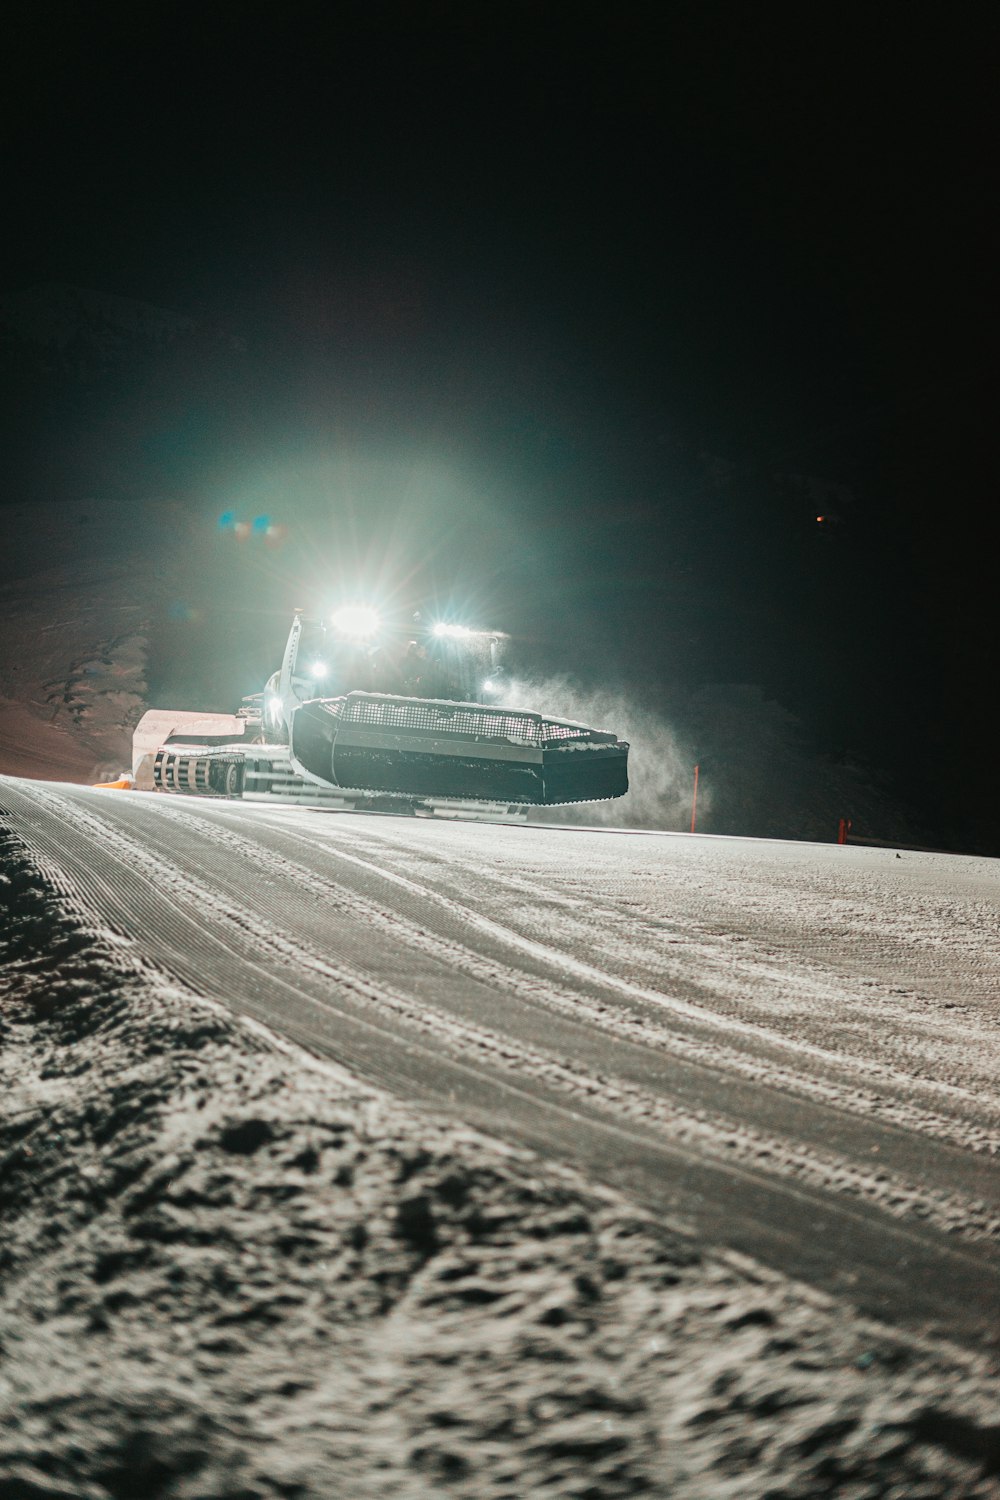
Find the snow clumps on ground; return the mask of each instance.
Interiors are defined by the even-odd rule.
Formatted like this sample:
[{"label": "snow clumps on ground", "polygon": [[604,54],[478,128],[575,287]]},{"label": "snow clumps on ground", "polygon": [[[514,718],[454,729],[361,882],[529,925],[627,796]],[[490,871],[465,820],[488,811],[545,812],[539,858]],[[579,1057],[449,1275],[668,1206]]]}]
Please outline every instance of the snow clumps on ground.
[{"label": "snow clumps on ground", "polygon": [[378,1094],[136,966],[125,947],[76,918],[12,841],[0,848],[6,921],[0,959],[0,1500],[383,1500],[665,1497],[675,1500],[876,1500],[995,1500],[1000,1494],[996,1375],[983,1359],[867,1324],[775,1275],[703,1254],[690,1241],[568,1173]]}]

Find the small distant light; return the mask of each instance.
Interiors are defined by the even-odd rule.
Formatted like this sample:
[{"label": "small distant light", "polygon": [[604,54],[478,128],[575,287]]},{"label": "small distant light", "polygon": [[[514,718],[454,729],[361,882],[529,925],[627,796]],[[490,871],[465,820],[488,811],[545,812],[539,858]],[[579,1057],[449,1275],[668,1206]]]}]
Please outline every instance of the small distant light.
[{"label": "small distant light", "polygon": [[257,515],[252,522],[252,530],[255,535],[267,535],[271,525],[271,518],[267,515]]},{"label": "small distant light", "polygon": [[321,661],[316,661],[311,664],[309,668],[310,675],[317,679],[322,679],[328,674],[328,667],[326,663]]},{"label": "small distant light", "polygon": [[487,694],[491,694],[497,691],[497,684],[492,679],[485,681],[482,685],[482,691]]},{"label": "small distant light", "polygon": [[815,518],[818,524],[823,524],[827,519],[825,515],[819,515]]},{"label": "small distant light", "polygon": [[220,514],[218,521],[218,526],[220,530],[225,530],[234,529],[236,522],[236,515],[234,510],[227,510]]},{"label": "small distant light", "polygon": [[268,716],[273,723],[280,719],[282,703],[280,696],[274,695],[267,698],[266,709]]}]

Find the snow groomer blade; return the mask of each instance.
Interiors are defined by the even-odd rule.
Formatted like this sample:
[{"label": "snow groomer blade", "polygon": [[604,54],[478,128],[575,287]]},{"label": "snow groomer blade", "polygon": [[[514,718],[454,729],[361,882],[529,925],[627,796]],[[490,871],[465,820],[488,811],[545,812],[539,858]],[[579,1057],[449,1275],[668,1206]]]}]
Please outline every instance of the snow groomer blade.
[{"label": "snow groomer blade", "polygon": [[528,712],[480,705],[352,692],[342,698],[305,702],[294,712],[291,730],[292,756],[310,776],[337,786],[425,797],[474,798],[497,802],[549,805],[621,797],[627,790],[627,746],[610,734]]}]

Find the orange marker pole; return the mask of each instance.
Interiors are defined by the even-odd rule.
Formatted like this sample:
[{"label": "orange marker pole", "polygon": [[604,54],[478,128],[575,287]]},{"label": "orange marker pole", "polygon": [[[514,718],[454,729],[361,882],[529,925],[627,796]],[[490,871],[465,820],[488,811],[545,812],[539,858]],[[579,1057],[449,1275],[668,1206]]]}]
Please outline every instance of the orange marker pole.
[{"label": "orange marker pole", "polygon": [[692,808],[690,831],[693,835],[694,831],[695,833],[699,774],[699,766],[697,763],[694,768],[694,782]]}]

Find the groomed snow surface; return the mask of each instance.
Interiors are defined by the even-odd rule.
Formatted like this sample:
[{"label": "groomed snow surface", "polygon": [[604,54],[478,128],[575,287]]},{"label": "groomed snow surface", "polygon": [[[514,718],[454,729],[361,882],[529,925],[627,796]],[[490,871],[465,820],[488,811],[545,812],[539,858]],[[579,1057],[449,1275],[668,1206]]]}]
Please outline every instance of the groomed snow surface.
[{"label": "groomed snow surface", "polygon": [[[5,909],[0,1025],[0,1497],[4,1500],[325,1500],[653,1496],[684,1500],[875,1500],[983,1500],[1000,1495],[996,1364],[989,1351],[885,1326],[746,1257],[722,1253],[569,1170],[398,1098],[238,1017],[156,966],[140,946],[82,912],[58,866],[8,832],[1,850]],[[919,1078],[934,1062],[913,1063],[914,1088],[892,1090],[889,1059],[874,1049],[867,1088],[926,1128]],[[952,1148],[978,1159],[990,1147],[976,1109],[955,1095]],[[783,1002],[788,1036],[803,1040],[801,1019],[775,977],[769,993],[774,1046],[780,1054]],[[968,1214],[951,1227],[973,1247],[991,1239],[993,1221]],[[413,869],[415,856],[386,838],[387,871]],[[815,1046],[828,1048],[839,1018],[813,1016]],[[702,931],[705,972],[724,974],[723,954]],[[970,1002],[978,1026],[989,1021],[988,978]],[[731,1019],[753,1026],[755,1005],[731,993]],[[856,916],[845,908],[829,911],[831,946]],[[339,819],[324,826],[358,829],[346,852],[361,860],[364,825]],[[240,837],[221,808],[213,848]],[[678,1001],[678,1041],[695,1048],[696,1034]],[[285,873],[274,850],[259,879],[277,885]],[[933,1019],[916,1042],[929,1060],[938,1028]],[[843,1088],[833,1063],[805,1075]],[[636,911],[637,932],[651,938],[652,915]],[[420,923],[397,934],[417,951]],[[632,954],[639,984],[644,953],[637,937]],[[487,927],[472,934],[486,962]],[[977,1069],[963,1054],[954,1065],[963,1076]],[[924,1217],[914,1204],[884,1210]]]}]

